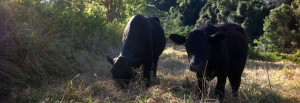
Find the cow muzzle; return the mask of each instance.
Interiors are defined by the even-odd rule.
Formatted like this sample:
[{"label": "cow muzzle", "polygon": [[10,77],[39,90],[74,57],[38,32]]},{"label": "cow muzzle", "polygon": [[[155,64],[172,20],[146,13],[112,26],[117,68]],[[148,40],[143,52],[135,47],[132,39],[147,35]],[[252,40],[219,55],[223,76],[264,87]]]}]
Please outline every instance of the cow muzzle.
[{"label": "cow muzzle", "polygon": [[202,68],[201,70],[202,66],[201,64],[190,64],[190,70],[194,72],[198,72],[196,73],[202,72]]}]

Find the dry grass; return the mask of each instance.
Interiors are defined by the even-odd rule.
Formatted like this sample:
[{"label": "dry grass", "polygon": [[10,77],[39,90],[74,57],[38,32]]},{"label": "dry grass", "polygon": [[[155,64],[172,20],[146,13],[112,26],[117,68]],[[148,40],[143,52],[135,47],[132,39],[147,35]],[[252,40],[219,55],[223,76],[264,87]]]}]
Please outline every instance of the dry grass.
[{"label": "dry grass", "polygon": [[[198,96],[195,88],[197,83],[195,73],[191,72],[186,68],[188,63],[187,56],[183,47],[171,45],[168,46],[163,53],[159,61],[158,72],[158,77],[159,83],[157,83],[148,89],[144,88],[142,80],[138,80],[132,83],[126,88],[120,88],[111,78],[109,70],[110,66],[103,57],[97,56],[86,52],[80,53],[76,59],[80,64],[82,68],[85,72],[61,83],[53,84],[48,87],[44,87],[37,89],[29,88],[20,93],[16,93],[10,100],[10,102],[53,102],[130,102],[173,102],[178,103],[183,102],[187,103],[194,102],[217,102],[209,99],[215,98],[213,91],[216,84],[216,78],[211,82],[209,88],[210,89],[207,101],[200,101],[197,96]],[[248,60],[246,68],[242,77],[242,82],[239,94],[239,98],[235,98],[231,96],[231,88],[228,82],[226,86],[226,93],[225,102],[284,102],[288,103],[292,102],[296,103],[300,101],[300,81],[300,69],[298,65],[287,63],[268,63],[271,85],[272,83],[272,88],[270,90],[267,78],[266,69],[264,69],[265,63],[260,61]],[[115,55],[119,52],[112,50]]]}]

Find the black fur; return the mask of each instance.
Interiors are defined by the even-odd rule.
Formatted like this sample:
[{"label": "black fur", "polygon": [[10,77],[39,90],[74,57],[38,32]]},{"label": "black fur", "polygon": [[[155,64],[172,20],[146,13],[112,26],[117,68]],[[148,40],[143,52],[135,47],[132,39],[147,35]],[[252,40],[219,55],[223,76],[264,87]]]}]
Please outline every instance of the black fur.
[{"label": "black fur", "polygon": [[[205,81],[210,81],[216,76],[218,80],[216,88],[216,95],[218,95],[220,101],[222,101],[224,97],[224,92],[226,80],[228,76],[232,88],[232,92],[236,97],[240,84],[241,80],[241,76],[244,69],[247,57],[248,45],[248,36],[244,32],[243,28],[235,24],[229,23],[221,25],[217,26],[211,25],[206,25],[192,31],[185,36],[171,35],[169,38],[177,44],[184,44],[186,48],[188,55],[190,63],[190,70],[197,73],[198,82],[198,86],[201,91],[205,93],[206,86],[207,86]],[[182,38],[186,38],[185,42],[182,43]]]},{"label": "black fur", "polygon": [[152,74],[155,78],[156,76],[157,63],[159,58],[165,47],[166,43],[166,40],[164,32],[164,31],[159,22],[159,19],[155,17],[151,17],[147,18],[143,16],[139,15],[134,15],[127,24],[123,35],[123,43],[121,51],[119,56],[114,59],[113,59],[108,56],[107,55],[107,59],[110,63],[113,62],[113,66],[111,71],[114,79],[118,81],[120,81],[124,80],[128,85],[128,81],[129,81],[134,78],[133,68],[138,68],[142,65],[144,66],[142,66],[144,73],[144,79],[145,77],[147,83],[147,87],[151,86],[150,85],[149,83],[150,79],[150,73],[152,70]]}]

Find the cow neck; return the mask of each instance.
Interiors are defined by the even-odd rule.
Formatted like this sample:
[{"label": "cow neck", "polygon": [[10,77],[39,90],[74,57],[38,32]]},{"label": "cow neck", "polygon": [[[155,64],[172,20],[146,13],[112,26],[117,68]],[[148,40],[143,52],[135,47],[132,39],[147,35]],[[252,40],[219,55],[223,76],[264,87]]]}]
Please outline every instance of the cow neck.
[{"label": "cow neck", "polygon": [[119,57],[123,57],[125,60],[129,65],[131,67],[137,68],[141,66],[140,65],[152,57],[146,57],[136,60],[132,60],[128,58],[128,57],[121,54],[120,55]]}]

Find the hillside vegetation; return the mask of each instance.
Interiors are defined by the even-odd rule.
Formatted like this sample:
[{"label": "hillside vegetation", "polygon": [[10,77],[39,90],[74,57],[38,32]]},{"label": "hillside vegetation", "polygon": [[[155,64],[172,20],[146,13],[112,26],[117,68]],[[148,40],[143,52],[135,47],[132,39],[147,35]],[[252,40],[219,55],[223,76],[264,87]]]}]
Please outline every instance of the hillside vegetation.
[{"label": "hillside vegetation", "polygon": [[[238,98],[231,97],[229,82],[226,86],[226,95],[225,102],[278,102],[295,103],[300,102],[300,52],[299,48],[300,34],[299,20],[300,15],[299,0],[286,0],[286,2],[278,2],[281,0],[216,0],[179,0],[175,2],[171,0],[1,0],[0,5],[0,102],[26,103],[41,102],[135,102],[200,102],[196,88],[196,74],[188,70],[188,59],[184,48],[173,44],[168,41],[166,49],[160,57],[158,68],[158,79],[152,80],[154,86],[145,89],[141,71],[139,71],[138,79],[125,88],[119,87],[111,78],[110,70],[111,66],[105,59],[104,54],[119,55],[123,30],[130,17],[135,14],[142,14],[148,16],[155,16],[159,18],[167,36],[174,33],[184,35],[193,29],[208,23],[217,24],[232,22],[240,24],[252,40],[249,46],[249,59],[242,77],[242,82]],[[217,102],[213,93],[216,83],[216,79],[209,84],[210,89],[204,97],[206,102]],[[268,81],[267,68],[269,75]],[[271,84],[270,89],[269,80]]]}]

